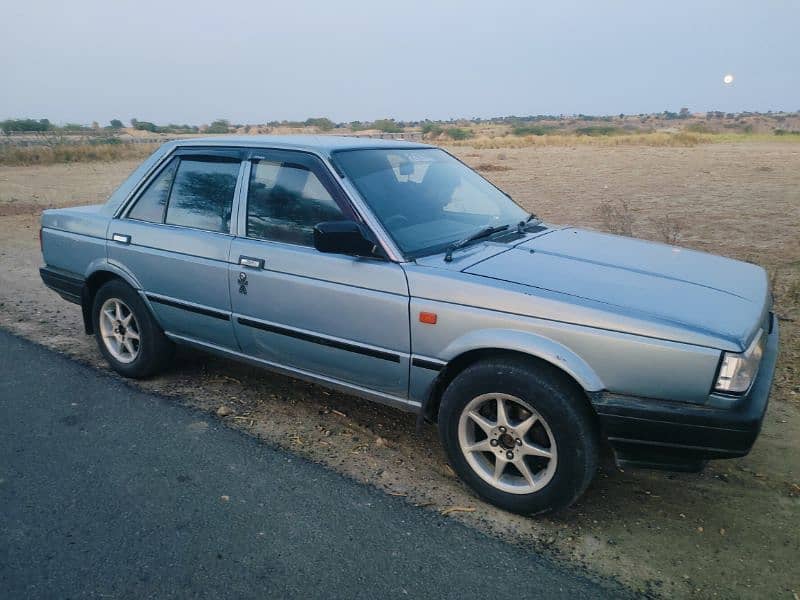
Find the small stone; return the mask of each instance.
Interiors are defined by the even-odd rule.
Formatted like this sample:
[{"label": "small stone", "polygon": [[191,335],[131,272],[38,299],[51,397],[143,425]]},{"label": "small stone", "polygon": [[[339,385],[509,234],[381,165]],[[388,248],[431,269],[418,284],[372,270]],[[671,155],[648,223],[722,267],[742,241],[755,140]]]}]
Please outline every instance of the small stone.
[{"label": "small stone", "polygon": [[224,502],[229,502],[230,498],[228,495],[222,495],[220,498],[221,501]]},{"label": "small stone", "polygon": [[228,407],[224,405],[220,405],[216,412],[217,416],[224,417],[229,416],[233,411]]}]

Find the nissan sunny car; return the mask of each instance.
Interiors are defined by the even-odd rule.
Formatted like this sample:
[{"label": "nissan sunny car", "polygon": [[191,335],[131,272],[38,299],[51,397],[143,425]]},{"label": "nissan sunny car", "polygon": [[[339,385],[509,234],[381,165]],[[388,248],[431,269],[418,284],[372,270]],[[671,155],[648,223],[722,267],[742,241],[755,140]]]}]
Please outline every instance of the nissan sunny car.
[{"label": "nissan sunny car", "polygon": [[601,453],[609,447],[619,463],[675,469],[697,469],[707,460],[746,455],[757,437],[767,404],[778,348],[778,330],[765,271],[758,266],[682,248],[542,222],[485,179],[440,148],[407,142],[327,136],[249,136],[183,140],[165,144],[141,165],[103,205],[44,211],[42,218],[43,283],[82,307],[85,328],[113,368],[126,377],[149,377],[168,366],[175,344],[185,344],[416,413],[420,421],[437,422],[442,442],[455,471],[478,495],[507,510],[533,515],[569,506],[592,481]]}]

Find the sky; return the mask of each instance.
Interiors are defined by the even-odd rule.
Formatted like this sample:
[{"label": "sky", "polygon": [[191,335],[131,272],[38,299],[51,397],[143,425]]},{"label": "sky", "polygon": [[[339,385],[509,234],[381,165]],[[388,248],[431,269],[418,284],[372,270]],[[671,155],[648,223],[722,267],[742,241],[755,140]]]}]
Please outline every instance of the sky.
[{"label": "sky", "polygon": [[[731,1],[679,0],[536,1],[406,0],[399,1],[209,0],[4,0],[0,28],[0,118],[47,118],[57,123],[140,119],[160,123],[204,124],[221,117],[242,124],[325,116],[339,122],[390,117],[402,120],[440,119],[542,114],[636,114],[688,108],[693,111],[800,111],[800,0]],[[727,72],[736,77],[732,85],[722,84]]]}]

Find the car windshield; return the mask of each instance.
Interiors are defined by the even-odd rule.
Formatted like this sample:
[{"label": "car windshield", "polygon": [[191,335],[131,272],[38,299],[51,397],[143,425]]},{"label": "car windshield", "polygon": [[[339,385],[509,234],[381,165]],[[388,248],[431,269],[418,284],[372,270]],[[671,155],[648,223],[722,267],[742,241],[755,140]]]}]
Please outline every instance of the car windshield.
[{"label": "car windshield", "polygon": [[443,251],[450,245],[488,227],[507,225],[511,227],[526,219],[528,214],[495,186],[441,149],[399,149],[340,150],[333,155],[335,163],[353,183],[405,256],[411,258]]}]

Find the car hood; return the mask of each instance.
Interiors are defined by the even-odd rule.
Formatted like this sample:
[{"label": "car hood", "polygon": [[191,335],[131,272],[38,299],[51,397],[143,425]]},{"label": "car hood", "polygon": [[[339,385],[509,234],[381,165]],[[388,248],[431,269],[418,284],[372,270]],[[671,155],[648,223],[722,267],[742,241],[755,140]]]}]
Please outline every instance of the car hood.
[{"label": "car hood", "polygon": [[640,240],[573,228],[566,228],[549,232],[462,268],[462,272],[566,295],[589,302],[602,304],[609,310],[631,316],[653,320],[726,340],[743,350],[760,326],[768,309],[769,297],[766,273],[758,266],[701,252]]}]

